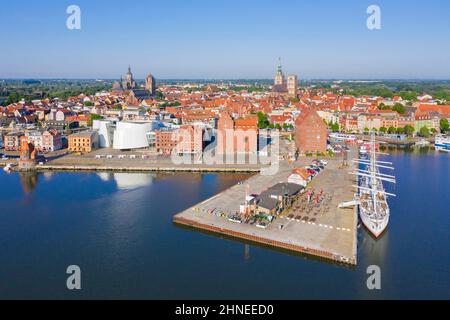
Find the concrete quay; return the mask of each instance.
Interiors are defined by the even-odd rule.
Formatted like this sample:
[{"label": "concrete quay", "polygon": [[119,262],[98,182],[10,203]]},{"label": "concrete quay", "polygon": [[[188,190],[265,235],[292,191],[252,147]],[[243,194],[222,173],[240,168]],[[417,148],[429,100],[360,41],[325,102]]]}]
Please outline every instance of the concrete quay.
[{"label": "concrete quay", "polygon": [[339,204],[353,199],[355,190],[352,186],[355,182],[355,178],[349,174],[352,168],[341,168],[342,160],[330,160],[326,169],[316,177],[309,187],[317,191],[321,190],[330,196],[329,211],[314,215],[294,208],[284,213],[265,229],[260,229],[254,225],[233,223],[224,217],[219,217],[208,213],[208,210],[218,209],[226,214],[239,211],[239,207],[243,203],[247,187],[250,194],[258,194],[279,182],[285,182],[294,167],[309,165],[311,159],[303,158],[292,166],[283,162],[279,171],[275,176],[269,176],[255,175],[241,185],[237,185],[199,204],[180,213],[174,217],[174,223],[181,225],[272,247],[310,255],[349,265],[357,265],[357,211],[353,209],[338,209]]}]

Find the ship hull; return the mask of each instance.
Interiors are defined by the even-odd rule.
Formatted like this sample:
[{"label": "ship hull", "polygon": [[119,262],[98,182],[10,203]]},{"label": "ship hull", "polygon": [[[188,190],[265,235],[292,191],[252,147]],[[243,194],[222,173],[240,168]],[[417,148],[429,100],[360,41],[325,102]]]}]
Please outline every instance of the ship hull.
[{"label": "ship hull", "polygon": [[386,230],[388,226],[389,222],[389,215],[387,215],[382,219],[381,220],[375,219],[371,219],[369,216],[362,212],[360,212],[360,217],[362,222],[365,227],[375,238],[379,238]]}]

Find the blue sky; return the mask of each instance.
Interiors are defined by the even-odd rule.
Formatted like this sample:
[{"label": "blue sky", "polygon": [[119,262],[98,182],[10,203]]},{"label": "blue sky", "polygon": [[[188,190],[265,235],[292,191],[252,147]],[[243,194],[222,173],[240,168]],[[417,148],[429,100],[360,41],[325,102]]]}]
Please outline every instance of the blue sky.
[{"label": "blue sky", "polygon": [[[137,79],[150,72],[160,79],[178,78],[272,78],[279,57],[282,57],[285,72],[298,74],[300,79],[335,78],[353,79],[358,78],[450,79],[450,1],[444,0],[377,0],[313,0],[174,0],[170,1],[64,0],[2,1],[0,16],[0,31],[2,42],[0,50],[0,78],[118,78],[130,63]],[[382,15],[382,30],[369,31],[366,26],[367,7],[372,4],[380,5]],[[81,7],[81,30],[68,30],[66,9],[72,3]]]}]

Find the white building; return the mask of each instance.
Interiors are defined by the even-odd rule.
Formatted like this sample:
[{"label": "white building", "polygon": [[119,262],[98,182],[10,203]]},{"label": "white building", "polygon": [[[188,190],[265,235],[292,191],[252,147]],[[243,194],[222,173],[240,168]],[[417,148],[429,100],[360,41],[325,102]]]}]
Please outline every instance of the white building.
[{"label": "white building", "polygon": [[118,150],[127,150],[149,148],[152,143],[152,135],[160,125],[159,121],[137,122],[119,122],[115,123],[109,120],[95,120],[93,123],[93,129],[98,131],[100,144],[100,148],[112,148]]},{"label": "white building", "polygon": [[151,122],[118,122],[114,131],[113,146],[114,149],[121,150],[140,149],[149,147],[149,143],[148,134],[154,130],[153,123]]},{"label": "white building", "polygon": [[115,129],[114,124],[112,121],[104,120],[94,120],[93,123],[93,130],[94,130],[98,131],[99,137],[99,147],[102,148],[111,148],[113,145],[114,131]]}]

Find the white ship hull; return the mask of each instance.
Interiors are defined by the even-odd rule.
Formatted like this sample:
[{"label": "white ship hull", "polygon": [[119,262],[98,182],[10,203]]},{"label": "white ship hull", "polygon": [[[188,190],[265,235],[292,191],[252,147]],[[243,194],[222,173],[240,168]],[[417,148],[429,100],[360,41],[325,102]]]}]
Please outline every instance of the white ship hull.
[{"label": "white ship hull", "polygon": [[389,214],[385,215],[382,219],[373,219],[369,217],[366,213],[362,212],[364,210],[360,210],[360,217],[363,224],[366,228],[374,237],[379,238],[384,232],[387,228],[389,223]]},{"label": "white ship hull", "polygon": [[372,136],[372,142],[367,154],[362,154],[359,161],[360,168],[357,174],[360,177],[359,182],[359,213],[361,221],[366,228],[375,238],[379,238],[388,227],[390,216],[390,211],[389,204],[387,200],[387,196],[396,196],[386,192],[383,185],[383,180],[395,184],[395,177],[380,172],[379,168],[393,169],[390,162],[377,161],[374,136]]}]

